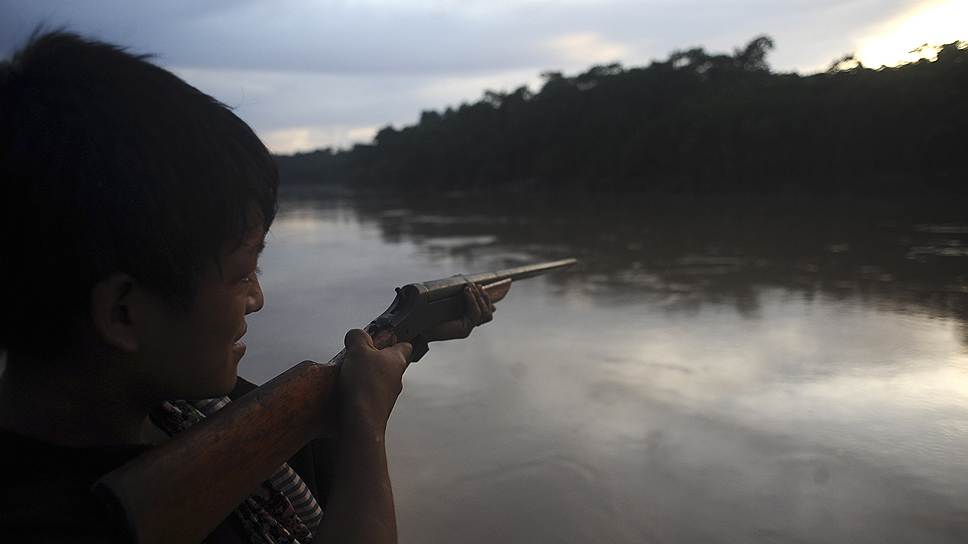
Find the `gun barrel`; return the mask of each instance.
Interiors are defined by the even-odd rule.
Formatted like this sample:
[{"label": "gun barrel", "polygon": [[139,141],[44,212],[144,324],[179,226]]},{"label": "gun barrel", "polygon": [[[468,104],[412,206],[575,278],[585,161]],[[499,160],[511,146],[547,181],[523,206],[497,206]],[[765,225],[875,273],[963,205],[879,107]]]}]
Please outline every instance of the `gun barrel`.
[{"label": "gun barrel", "polygon": [[428,299],[432,301],[458,294],[466,283],[487,284],[507,279],[517,280],[535,276],[574,265],[578,260],[571,258],[561,260],[528,265],[491,272],[466,275],[459,275],[447,278],[420,283],[421,290],[427,292]]},{"label": "gun barrel", "polygon": [[561,260],[522,266],[489,273],[484,273],[465,276],[467,281],[473,283],[490,283],[507,279],[522,279],[531,277],[546,273],[557,269],[564,268],[574,265],[578,260],[571,258]]}]

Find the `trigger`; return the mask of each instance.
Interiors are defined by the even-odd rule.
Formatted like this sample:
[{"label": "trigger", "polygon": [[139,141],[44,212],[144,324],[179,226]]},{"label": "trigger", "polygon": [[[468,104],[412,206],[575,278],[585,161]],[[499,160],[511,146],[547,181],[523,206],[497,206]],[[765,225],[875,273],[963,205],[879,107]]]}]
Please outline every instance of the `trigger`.
[{"label": "trigger", "polygon": [[418,362],[429,350],[429,346],[427,341],[421,336],[417,336],[410,341],[412,348],[411,362]]}]

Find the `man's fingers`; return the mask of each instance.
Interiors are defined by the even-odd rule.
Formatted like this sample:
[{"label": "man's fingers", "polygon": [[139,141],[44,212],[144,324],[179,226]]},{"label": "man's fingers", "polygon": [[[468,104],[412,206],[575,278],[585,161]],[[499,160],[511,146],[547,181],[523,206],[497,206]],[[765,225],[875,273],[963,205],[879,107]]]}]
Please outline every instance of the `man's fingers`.
[{"label": "man's fingers", "polygon": [[378,348],[374,343],[373,337],[364,330],[360,329],[352,329],[345,334],[344,341],[345,346],[348,352],[363,350],[375,350],[380,349],[397,351],[407,363],[410,363],[413,349],[411,344],[407,342],[399,342],[384,348]]},{"label": "man's fingers", "polygon": [[508,293],[511,287],[512,281],[511,278],[484,285],[483,288],[492,303],[495,303],[503,299]]},{"label": "man's fingers", "polygon": [[389,348],[385,348],[388,350],[392,350],[398,352],[403,358],[408,365],[411,361],[413,349],[412,344],[408,342],[400,342],[395,344]]},{"label": "man's fingers", "polygon": [[482,311],[481,320],[477,323],[480,324],[490,322],[493,318],[494,307],[489,298],[485,290],[479,285],[475,285]]},{"label": "man's fingers", "polygon": [[465,297],[467,310],[465,318],[469,321],[470,326],[474,326],[481,322],[483,311],[477,290],[477,286],[472,284],[465,287]]},{"label": "man's fingers", "polygon": [[492,321],[495,309],[492,299],[493,295],[503,299],[510,287],[510,280],[503,280],[487,286],[471,283],[464,286],[465,309],[463,315],[459,318],[437,325],[425,334],[425,338],[429,341],[447,340],[464,338],[468,337],[476,326]]},{"label": "man's fingers", "polygon": [[348,351],[354,351],[368,348],[375,349],[371,336],[365,331],[361,329],[352,329],[345,334],[344,341],[344,345]]}]

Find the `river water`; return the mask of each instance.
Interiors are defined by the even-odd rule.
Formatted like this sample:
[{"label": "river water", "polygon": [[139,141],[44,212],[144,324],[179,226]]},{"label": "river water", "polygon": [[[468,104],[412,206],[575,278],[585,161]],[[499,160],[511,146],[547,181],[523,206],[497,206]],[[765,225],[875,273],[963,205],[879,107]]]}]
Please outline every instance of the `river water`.
[{"label": "river water", "polygon": [[393,298],[393,288],[406,283],[568,257],[582,261],[576,269],[516,283],[491,322],[463,341],[435,345],[405,376],[405,390],[394,411],[388,442],[402,543],[585,542],[962,542],[968,539],[968,218],[959,203],[781,199],[677,198],[628,195],[448,195],[436,198],[365,196],[288,189],[262,261],[266,308],[249,318],[248,349],[240,374],[261,383],[302,359],[325,360],[340,349],[343,333],[379,315]]}]

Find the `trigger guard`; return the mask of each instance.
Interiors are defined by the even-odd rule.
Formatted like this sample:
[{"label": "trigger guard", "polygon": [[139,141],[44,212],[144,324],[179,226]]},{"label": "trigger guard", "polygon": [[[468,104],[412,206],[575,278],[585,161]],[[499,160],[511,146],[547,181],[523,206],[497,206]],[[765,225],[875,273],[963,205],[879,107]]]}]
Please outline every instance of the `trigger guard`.
[{"label": "trigger guard", "polygon": [[417,362],[429,351],[429,347],[428,343],[423,336],[417,336],[410,341],[412,348],[411,362]]}]

